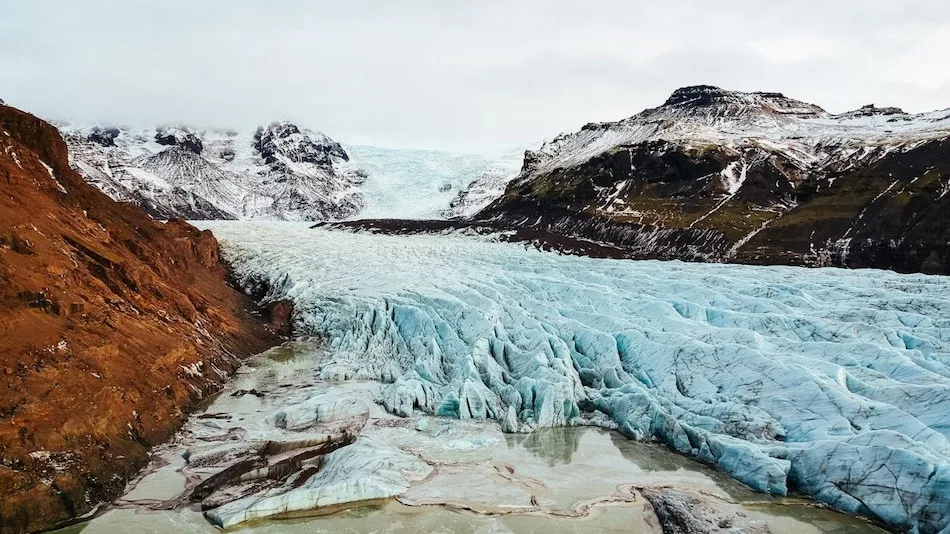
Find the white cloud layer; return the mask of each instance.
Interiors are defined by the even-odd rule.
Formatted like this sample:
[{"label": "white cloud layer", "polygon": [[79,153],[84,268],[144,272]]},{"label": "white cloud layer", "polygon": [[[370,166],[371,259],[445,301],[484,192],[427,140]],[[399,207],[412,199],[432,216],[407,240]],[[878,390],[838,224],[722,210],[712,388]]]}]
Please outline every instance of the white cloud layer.
[{"label": "white cloud layer", "polygon": [[348,143],[472,150],[498,149],[529,144],[592,121],[616,120],[659,104],[677,87],[703,83],[744,90],[776,90],[839,112],[870,102],[918,111],[950,107],[950,4],[947,0],[865,1],[796,0],[780,2],[741,0],[654,2],[624,0],[546,1],[481,0],[474,2],[447,0],[258,1],[240,0],[114,0],[1,2],[0,43],[0,99],[45,117],[139,125],[181,122],[199,125],[241,127],[277,119],[291,119]]}]

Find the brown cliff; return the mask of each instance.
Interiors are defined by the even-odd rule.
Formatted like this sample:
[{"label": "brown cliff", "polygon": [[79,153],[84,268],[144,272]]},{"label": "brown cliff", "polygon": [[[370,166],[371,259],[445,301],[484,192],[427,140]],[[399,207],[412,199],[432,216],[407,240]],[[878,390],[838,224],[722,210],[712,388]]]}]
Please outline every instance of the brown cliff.
[{"label": "brown cliff", "polygon": [[252,301],[226,284],[227,273],[214,237],[179,221],[158,223],[131,205],[118,204],[82,180],[68,165],[66,147],[56,128],[20,110],[0,105],[0,532],[30,531],[49,527],[85,513],[119,493],[128,479],[146,463],[148,448],[165,440],[177,429],[186,411],[218,388],[239,363],[239,358],[270,346],[277,340],[252,313]]}]

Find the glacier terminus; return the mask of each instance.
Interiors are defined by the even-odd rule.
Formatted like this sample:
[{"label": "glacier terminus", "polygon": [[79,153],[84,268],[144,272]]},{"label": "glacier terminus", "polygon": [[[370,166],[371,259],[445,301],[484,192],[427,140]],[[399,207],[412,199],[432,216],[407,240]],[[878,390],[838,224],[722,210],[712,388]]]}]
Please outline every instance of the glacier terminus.
[{"label": "glacier terminus", "polygon": [[300,223],[204,222],[219,238],[241,286],[269,301],[290,300],[294,307],[295,333],[325,341],[329,357],[316,371],[323,380],[372,379],[383,383],[376,400],[389,412],[401,416],[444,416],[466,420],[495,420],[506,433],[522,433],[553,426],[591,425],[618,430],[634,440],[656,440],[724,471],[751,488],[774,495],[805,494],[843,511],[863,514],[902,529],[941,533],[950,523],[950,281],[946,277],[832,269],[805,270],[795,267],[762,267],[651,261],[634,262],[565,256],[455,231],[439,235],[391,236],[310,228]]}]

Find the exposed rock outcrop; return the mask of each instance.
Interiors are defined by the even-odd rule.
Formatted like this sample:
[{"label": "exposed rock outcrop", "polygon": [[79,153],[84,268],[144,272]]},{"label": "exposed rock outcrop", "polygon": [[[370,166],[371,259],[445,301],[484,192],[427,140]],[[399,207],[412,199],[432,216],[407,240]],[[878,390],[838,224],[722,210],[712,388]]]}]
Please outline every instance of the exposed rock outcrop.
[{"label": "exposed rock outcrop", "polygon": [[115,139],[120,135],[120,129],[113,127],[94,127],[89,130],[86,139],[103,147],[115,147]]},{"label": "exposed rock outcrop", "polygon": [[258,128],[254,137],[257,149],[265,161],[270,164],[280,163],[285,158],[298,163],[309,163],[319,165],[331,165],[336,158],[348,162],[349,157],[339,143],[322,134],[302,132],[296,125],[285,121],[272,123]]},{"label": "exposed rock outcrop", "polygon": [[713,499],[670,488],[657,487],[659,488],[643,488],[639,491],[649,503],[656,517],[663,534],[708,534],[720,532],[751,534],[771,534],[772,530],[766,523],[759,521],[750,521],[745,513],[722,510]]},{"label": "exposed rock outcrop", "polygon": [[186,128],[165,126],[158,129],[155,136],[155,141],[161,145],[172,146],[177,146],[199,155],[203,152],[203,144],[199,136],[193,131]]},{"label": "exposed rock outcrop", "polygon": [[[225,283],[227,272],[214,237],[178,220],[159,224],[134,206],[113,202],[70,168],[66,146],[56,128],[33,116],[10,107],[0,106],[0,467],[0,533],[45,529],[80,515],[120,493],[127,479],[146,463],[148,447],[165,441],[181,423],[186,411],[219,387],[240,362],[238,358],[272,344],[276,339],[249,310],[254,303]],[[109,129],[89,132],[92,142],[108,146],[117,136]]]}]

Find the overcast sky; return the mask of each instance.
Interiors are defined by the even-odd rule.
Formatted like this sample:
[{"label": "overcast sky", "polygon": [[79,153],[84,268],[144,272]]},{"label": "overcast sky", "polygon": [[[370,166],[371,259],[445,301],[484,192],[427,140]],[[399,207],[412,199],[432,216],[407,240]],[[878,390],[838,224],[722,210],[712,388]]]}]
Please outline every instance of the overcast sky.
[{"label": "overcast sky", "polygon": [[628,0],[522,1],[510,0],[337,0],[329,1],[160,0],[0,1],[0,99],[47,118],[138,125],[181,122],[195,125],[241,127],[284,118],[322,131],[344,143],[460,150],[494,150],[527,145],[594,121],[617,120],[661,103],[676,87],[705,83],[743,90],[777,90],[839,113],[871,102],[921,112],[950,106],[950,0],[783,1],[741,0],[643,2]]}]

